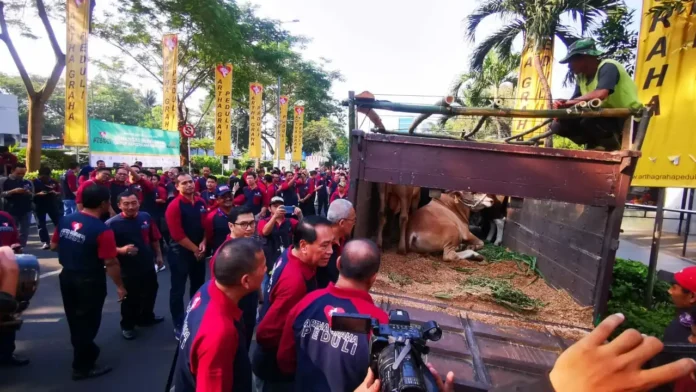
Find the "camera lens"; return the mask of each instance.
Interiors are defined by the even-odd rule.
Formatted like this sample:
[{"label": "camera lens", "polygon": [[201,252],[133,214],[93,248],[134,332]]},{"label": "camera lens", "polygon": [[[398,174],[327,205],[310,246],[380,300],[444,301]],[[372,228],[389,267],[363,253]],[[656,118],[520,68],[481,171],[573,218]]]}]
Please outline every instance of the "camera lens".
[{"label": "camera lens", "polygon": [[424,329],[423,337],[428,340],[433,341],[437,341],[441,339],[442,335],[442,331],[437,322],[433,321],[429,321],[423,324],[423,331]]}]

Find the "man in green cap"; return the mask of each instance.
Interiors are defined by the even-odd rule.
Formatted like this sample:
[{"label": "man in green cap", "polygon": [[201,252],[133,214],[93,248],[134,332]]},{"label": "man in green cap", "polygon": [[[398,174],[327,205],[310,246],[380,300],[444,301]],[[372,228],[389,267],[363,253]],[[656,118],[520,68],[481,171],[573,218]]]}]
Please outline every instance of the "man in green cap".
[{"label": "man in green cap", "polygon": [[[642,106],[638,99],[636,85],[625,69],[619,62],[609,59],[598,59],[604,53],[597,49],[594,40],[588,38],[578,40],[569,46],[567,56],[560,61],[561,64],[568,64],[570,70],[576,77],[576,87],[572,98],[568,100],[556,100],[553,104],[555,109],[571,107],[579,103],[598,99],[602,101],[602,108],[638,108]],[[595,149],[609,151],[621,149],[621,134],[625,118],[614,118],[598,117],[555,120],[550,127],[559,135],[567,138],[578,144],[585,144],[588,149]]]}]

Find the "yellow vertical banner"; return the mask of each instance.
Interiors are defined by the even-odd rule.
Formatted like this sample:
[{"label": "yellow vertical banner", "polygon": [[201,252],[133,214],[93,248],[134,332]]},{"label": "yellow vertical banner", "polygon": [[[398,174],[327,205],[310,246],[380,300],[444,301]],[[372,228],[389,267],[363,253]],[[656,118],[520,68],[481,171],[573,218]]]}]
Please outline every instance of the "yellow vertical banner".
[{"label": "yellow vertical banner", "polygon": [[87,89],[88,39],[90,4],[90,0],[67,1],[66,68],[65,114],[64,145],[69,146],[88,146]]},{"label": "yellow vertical banner", "polygon": [[[519,71],[517,90],[514,108],[517,109],[538,110],[547,109],[546,95],[535,67],[534,62],[535,49],[528,45],[523,51],[521,58],[521,63]],[[553,62],[553,41],[549,40],[540,53],[540,59],[544,75],[549,83],[551,83],[552,68]],[[512,120],[512,135],[521,133],[542,123],[546,119],[524,118]],[[523,139],[538,135],[546,130],[542,128],[523,137]]]},{"label": "yellow vertical banner", "polygon": [[303,161],[302,160],[303,134],[304,108],[303,106],[295,106],[294,109],[293,139],[292,157],[292,161],[297,162]]},{"label": "yellow vertical banner", "polygon": [[218,64],[215,68],[215,131],[214,154],[221,156],[227,156],[231,155],[231,115],[232,93],[233,68],[232,64]]},{"label": "yellow vertical banner", "polygon": [[250,83],[249,100],[250,107],[249,110],[249,141],[248,150],[250,158],[261,158],[262,153],[261,124],[262,112],[262,104],[263,86],[258,83]]},{"label": "yellow vertical banner", "polygon": [[276,153],[276,160],[284,160],[285,158],[286,145],[287,119],[287,114],[289,99],[289,97],[285,96],[280,96],[279,100],[280,112],[279,147]]},{"label": "yellow vertical banner", "polygon": [[162,129],[169,131],[178,131],[177,94],[177,76],[178,54],[178,39],[176,34],[166,34],[163,37],[163,89],[162,122]]},{"label": "yellow vertical banner", "polygon": [[642,155],[638,162],[632,181],[632,186],[696,188],[696,134],[691,126],[696,112],[696,2],[685,3],[685,9],[683,13],[660,18],[648,14],[648,10],[661,3],[656,0],[644,0],[638,47],[635,81],[638,88],[638,96],[641,103],[651,106],[654,110],[641,151]]}]

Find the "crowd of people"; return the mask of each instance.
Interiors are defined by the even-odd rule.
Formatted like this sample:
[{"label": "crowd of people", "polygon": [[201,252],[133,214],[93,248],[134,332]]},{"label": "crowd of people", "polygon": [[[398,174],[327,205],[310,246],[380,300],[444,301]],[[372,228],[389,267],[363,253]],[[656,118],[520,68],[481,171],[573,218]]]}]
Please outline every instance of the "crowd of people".
[{"label": "crowd of people", "polygon": [[[366,239],[349,239],[357,217],[352,204],[347,199],[348,173],[340,169],[254,171],[234,172],[230,179],[212,176],[207,168],[192,176],[176,166],[160,176],[138,163],[120,166],[113,172],[100,161],[93,170],[70,168],[60,183],[50,179],[50,171],[42,169],[40,178],[29,184],[23,179],[26,169],[21,163],[13,165],[10,175],[0,186],[8,207],[0,216],[0,253],[0,307],[5,306],[15,274],[7,260],[24,245],[21,220],[32,211],[22,196],[37,204],[34,211],[46,214],[57,224],[51,238],[39,219],[41,241],[57,252],[61,267],[59,282],[73,350],[73,380],[79,380],[106,375],[112,368],[96,364],[101,349],[93,342],[100,328],[107,277],[113,281],[121,307],[121,329],[124,340],[137,339],[139,329],[164,322],[166,318],[153,312],[158,290],[157,274],[167,262],[170,273],[169,309],[178,351],[170,382],[174,391],[338,391],[379,391],[380,382],[369,369],[369,336],[331,330],[332,313],[360,313],[387,323],[387,314],[373,303],[369,292],[379,273],[381,254],[375,243]],[[538,384],[528,387],[516,386],[514,390],[600,390],[569,388],[575,385],[592,386],[616,379],[617,374],[633,380],[634,389],[677,379],[689,388],[696,362],[684,360],[640,373],[642,364],[662,347],[658,340],[627,331],[603,349],[602,343],[621,320],[621,316],[612,316],[595,331],[561,356],[555,369]],[[696,269],[678,273],[671,294],[678,306],[693,307],[696,302]],[[16,366],[26,365],[29,361],[14,354],[14,333],[0,333],[0,364]],[[453,391],[454,375],[450,372],[443,378],[429,365],[441,391]],[[671,328],[686,340],[691,331],[680,318]],[[591,357],[597,361],[578,367],[568,363],[585,361]],[[184,305],[186,282],[190,283],[188,307]],[[54,210],[62,194],[63,216]],[[583,369],[596,366],[596,372],[590,375]],[[615,364],[613,374],[599,371],[609,369]]]}]

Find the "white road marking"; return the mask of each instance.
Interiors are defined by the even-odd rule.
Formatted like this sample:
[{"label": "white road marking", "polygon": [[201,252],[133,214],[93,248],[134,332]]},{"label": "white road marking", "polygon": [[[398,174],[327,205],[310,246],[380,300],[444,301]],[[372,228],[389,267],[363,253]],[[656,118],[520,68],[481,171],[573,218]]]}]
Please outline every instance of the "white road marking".
[{"label": "white road marking", "polygon": [[59,274],[62,270],[63,269],[59,269],[54,271],[53,271],[42,274],[39,277],[40,279],[52,276]]}]

